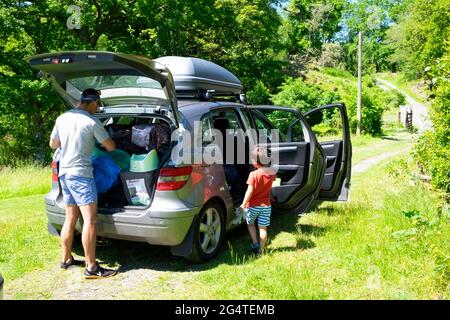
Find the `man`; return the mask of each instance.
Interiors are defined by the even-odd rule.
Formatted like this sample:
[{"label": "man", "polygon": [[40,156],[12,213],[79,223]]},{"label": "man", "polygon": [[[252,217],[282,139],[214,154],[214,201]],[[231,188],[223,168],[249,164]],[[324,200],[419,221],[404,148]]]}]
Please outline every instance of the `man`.
[{"label": "man", "polygon": [[83,218],[82,243],[86,259],[84,275],[88,279],[109,277],[115,275],[117,271],[103,268],[99,266],[95,259],[96,253],[97,192],[94,180],[91,157],[96,140],[100,143],[110,152],[116,148],[114,141],[111,139],[99,120],[92,116],[96,112],[100,102],[100,92],[92,88],[83,90],[79,105],[75,108],[59,116],[52,131],[49,144],[52,149],[61,148],[61,156],[59,164],[59,177],[63,193],[66,217],[61,233],[62,259],[61,268],[66,269],[72,265],[81,265],[85,262],[75,260],[71,254],[76,222],[81,214]]}]

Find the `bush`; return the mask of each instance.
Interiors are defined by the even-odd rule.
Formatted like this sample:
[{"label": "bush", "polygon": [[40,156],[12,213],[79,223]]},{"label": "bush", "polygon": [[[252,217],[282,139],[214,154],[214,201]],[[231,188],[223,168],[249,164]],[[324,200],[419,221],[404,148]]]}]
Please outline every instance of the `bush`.
[{"label": "bush", "polygon": [[431,119],[433,123],[433,131],[426,132],[419,140],[413,151],[413,155],[424,172],[432,176],[431,184],[435,187],[442,190],[450,194],[450,114],[449,110],[450,102],[450,80],[448,76],[450,73],[450,51],[437,65],[434,70],[436,87],[435,92],[436,98],[432,106],[431,115]]},{"label": "bush", "polygon": [[266,104],[270,102],[270,93],[268,89],[264,84],[262,81],[258,80],[253,88],[246,93],[246,96],[249,104]]},{"label": "bush", "polygon": [[[379,96],[366,86],[363,87],[361,114],[362,112],[361,125],[361,132],[375,136],[382,134],[381,124],[382,126],[382,116],[385,109],[383,107]],[[344,94],[343,100],[346,105],[350,123],[350,128],[352,132],[356,132],[357,124],[357,88],[353,86],[347,86],[345,96]]]},{"label": "bush", "polygon": [[272,97],[272,102],[276,105],[293,107],[304,113],[319,106],[332,103],[336,103],[341,101],[341,97],[335,92],[329,91],[324,91],[315,85],[309,84],[300,79],[295,79],[289,78],[282,86],[280,92]]},{"label": "bush", "polygon": [[338,67],[341,63],[343,59],[344,52],[342,46],[338,43],[325,43],[322,47],[322,52],[320,57],[317,62],[320,65],[324,67]]}]

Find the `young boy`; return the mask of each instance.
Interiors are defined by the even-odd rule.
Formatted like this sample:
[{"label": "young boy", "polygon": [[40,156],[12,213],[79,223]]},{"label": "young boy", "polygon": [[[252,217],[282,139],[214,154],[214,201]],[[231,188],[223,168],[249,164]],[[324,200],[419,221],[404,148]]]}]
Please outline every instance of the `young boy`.
[{"label": "young boy", "polygon": [[[252,154],[252,163],[256,170],[250,173],[247,181],[248,187],[243,202],[240,206],[241,210],[247,210],[246,220],[248,228],[252,241],[251,251],[255,253],[263,253],[267,237],[267,229],[270,224],[271,209],[270,194],[273,182],[276,178],[276,173],[270,166],[269,155],[267,149],[259,147],[256,147]],[[259,241],[258,241],[256,232],[255,221],[257,222],[259,229]]]}]

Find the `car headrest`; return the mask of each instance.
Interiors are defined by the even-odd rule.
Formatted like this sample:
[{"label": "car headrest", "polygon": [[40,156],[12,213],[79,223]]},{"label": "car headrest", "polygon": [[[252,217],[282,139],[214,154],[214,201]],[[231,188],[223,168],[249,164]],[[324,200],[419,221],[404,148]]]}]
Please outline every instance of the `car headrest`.
[{"label": "car headrest", "polygon": [[226,134],[226,130],[229,129],[229,120],[226,118],[218,118],[214,120],[213,125],[214,128],[219,130],[223,133],[221,134]]}]

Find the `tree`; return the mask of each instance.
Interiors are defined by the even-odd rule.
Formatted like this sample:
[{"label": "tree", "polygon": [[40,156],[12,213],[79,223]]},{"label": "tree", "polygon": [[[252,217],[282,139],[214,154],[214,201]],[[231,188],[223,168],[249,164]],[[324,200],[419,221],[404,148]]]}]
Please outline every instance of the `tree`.
[{"label": "tree", "polygon": [[426,76],[426,68],[435,65],[437,59],[441,58],[444,54],[447,48],[446,42],[450,36],[450,0],[417,0],[413,1],[409,1],[404,14],[399,16],[397,24],[392,25],[388,33],[389,48],[394,52],[390,59],[394,63],[398,65],[410,78],[418,78]]},{"label": "tree", "polygon": [[[69,0],[25,1],[1,0],[0,15],[0,138],[0,162],[4,163],[13,158],[33,158],[43,161],[49,160],[48,136],[55,119],[65,108],[45,82],[24,62],[23,57],[45,52],[65,50],[108,50],[141,55],[153,58],[166,55],[194,56],[213,61],[231,70],[241,79],[246,90],[263,87],[274,91],[282,81],[281,69],[283,62],[279,38],[277,33],[281,20],[275,7],[277,0],[222,0]],[[79,6],[80,24],[71,29],[71,13],[67,9],[72,5]]]},{"label": "tree", "polygon": [[378,72],[388,69],[392,69],[393,66],[389,58],[393,51],[385,42],[387,31],[391,25],[397,18],[399,10],[403,5],[403,1],[399,0],[362,0],[358,1],[348,1],[343,13],[342,30],[336,37],[343,45],[345,52],[345,63],[347,70],[356,73],[356,63],[358,41],[357,39],[359,31],[363,32],[363,58],[366,71],[371,72],[371,71]]},{"label": "tree", "polygon": [[323,43],[330,42],[335,34],[339,29],[339,23],[344,5],[344,0],[292,0],[286,8],[287,16],[284,21],[282,29],[283,41],[286,48],[291,56],[300,56],[307,60],[311,56],[316,57],[320,54]]}]

